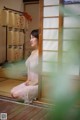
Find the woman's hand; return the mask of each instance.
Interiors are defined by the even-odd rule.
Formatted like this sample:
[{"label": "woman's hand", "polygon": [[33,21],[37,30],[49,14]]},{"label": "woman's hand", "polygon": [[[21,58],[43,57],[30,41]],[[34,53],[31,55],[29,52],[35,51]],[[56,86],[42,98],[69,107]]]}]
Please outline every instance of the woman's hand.
[{"label": "woman's hand", "polygon": [[33,81],[27,80],[25,83],[26,86],[30,85],[35,86],[33,85],[38,85],[38,81]]},{"label": "woman's hand", "polygon": [[27,80],[25,83],[26,86],[30,85],[29,82],[31,81]]}]

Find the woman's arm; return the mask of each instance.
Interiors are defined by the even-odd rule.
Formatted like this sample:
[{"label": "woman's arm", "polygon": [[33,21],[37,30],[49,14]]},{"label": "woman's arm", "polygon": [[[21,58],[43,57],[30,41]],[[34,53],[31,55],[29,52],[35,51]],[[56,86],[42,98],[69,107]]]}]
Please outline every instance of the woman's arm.
[{"label": "woman's arm", "polygon": [[33,80],[29,82],[29,85],[38,85],[38,80]]}]

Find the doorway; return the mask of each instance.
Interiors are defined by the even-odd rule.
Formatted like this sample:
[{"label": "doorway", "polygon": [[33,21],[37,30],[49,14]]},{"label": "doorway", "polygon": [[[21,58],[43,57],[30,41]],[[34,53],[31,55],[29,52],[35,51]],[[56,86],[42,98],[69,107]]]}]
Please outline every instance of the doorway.
[{"label": "doorway", "polygon": [[26,82],[27,76],[25,62],[25,61],[29,56],[32,50],[30,46],[29,39],[30,41],[30,34],[31,30],[36,29],[40,28],[39,27],[39,2],[27,2],[29,3],[24,3],[24,11],[31,15],[32,17],[32,21],[27,24],[28,29],[25,30],[26,34],[25,35],[24,52],[24,60],[23,60],[19,62],[12,62],[4,64],[0,66],[0,96],[2,96],[11,97],[10,92],[11,89],[15,86],[24,82],[25,80]]}]

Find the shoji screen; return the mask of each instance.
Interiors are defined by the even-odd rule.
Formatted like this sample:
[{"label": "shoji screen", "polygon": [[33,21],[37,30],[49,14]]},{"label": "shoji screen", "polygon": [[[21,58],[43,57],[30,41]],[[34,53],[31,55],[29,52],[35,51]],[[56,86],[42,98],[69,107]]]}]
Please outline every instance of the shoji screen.
[{"label": "shoji screen", "polygon": [[[42,100],[47,99],[50,92],[53,92],[49,90],[51,89],[50,81],[48,78],[48,73],[51,72],[49,68],[51,65],[52,70],[56,71],[59,66],[59,65],[63,65],[63,66],[68,65],[68,69],[70,71],[68,71],[70,75],[79,76],[80,72],[79,68],[80,70],[79,64],[75,64],[74,60],[76,56],[73,55],[76,53],[73,53],[73,51],[78,48],[72,48],[71,45],[76,41],[76,37],[75,37],[78,32],[80,32],[80,12],[79,7],[80,9],[80,4],[63,4],[64,0],[40,0],[40,14],[41,12],[40,19],[40,44],[41,42],[39,49],[41,55],[42,53],[42,78],[40,79],[41,81],[41,93],[40,95]],[[63,5],[62,13],[64,13],[65,14],[60,14],[60,5]],[[72,61],[68,64],[68,60],[70,60]],[[54,64],[54,68],[52,67],[52,63]],[[80,58],[80,52],[79,54],[79,58],[78,61]],[[73,56],[73,58],[69,58],[69,57]],[[66,67],[65,69],[67,69],[67,66]],[[63,64],[58,64],[61,63]],[[78,55],[78,52],[77,53]],[[67,64],[66,63],[67,61]]]},{"label": "shoji screen", "polygon": [[59,56],[58,58],[59,54],[58,56],[59,51],[58,53],[60,47],[59,46],[59,33],[60,25],[59,20],[60,22],[60,16],[59,9],[60,1],[58,0],[43,0],[43,2],[41,1],[42,6],[41,6],[43,11],[42,14],[43,21],[42,22],[42,73],[43,73],[42,77],[42,81],[41,88],[42,86],[41,98],[43,99],[47,99],[47,94],[49,94],[48,91],[50,86],[49,85],[49,79],[46,78],[48,78],[46,73],[47,73],[51,72],[49,68],[53,62],[55,66],[55,67],[51,69],[56,71],[58,66],[58,62]]},{"label": "shoji screen", "polygon": [[50,0],[44,0],[43,16],[43,54],[42,58],[43,62],[43,72],[49,72],[48,67],[49,64],[54,61],[56,64],[58,60],[58,41],[59,25],[59,0],[52,0],[54,1]]},{"label": "shoji screen", "polygon": [[[72,60],[72,63],[75,59],[76,55],[75,55],[76,53],[73,53],[72,52],[78,50],[77,49],[76,46],[74,45],[75,46],[74,48],[71,47],[73,43],[74,44],[75,44],[75,41],[77,41],[77,36],[78,38],[77,33],[79,33],[80,35],[80,4],[66,4],[65,3],[64,8],[66,12],[64,12],[63,29],[64,27],[63,32],[63,62],[65,63],[67,56],[70,56],[71,58],[72,54],[74,55],[74,56]],[[70,65],[70,69],[69,73],[72,75],[79,75],[80,69],[79,71],[80,67],[79,69],[79,64],[71,63]],[[80,57],[80,53],[78,53],[77,52],[78,56]],[[71,50],[69,51],[69,48]],[[70,51],[72,51],[71,53]]]}]

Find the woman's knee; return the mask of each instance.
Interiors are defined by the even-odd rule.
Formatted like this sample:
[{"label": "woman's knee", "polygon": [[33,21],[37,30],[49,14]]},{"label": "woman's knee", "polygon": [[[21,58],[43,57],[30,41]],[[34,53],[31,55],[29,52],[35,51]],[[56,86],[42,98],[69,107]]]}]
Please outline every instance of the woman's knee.
[{"label": "woman's knee", "polygon": [[14,98],[18,98],[19,95],[18,92],[17,92],[13,90],[11,90],[11,96]]}]

